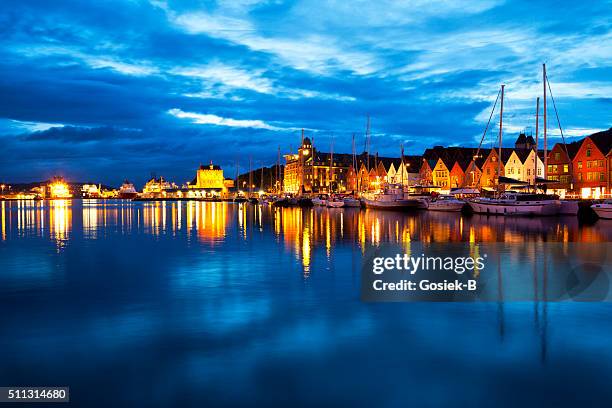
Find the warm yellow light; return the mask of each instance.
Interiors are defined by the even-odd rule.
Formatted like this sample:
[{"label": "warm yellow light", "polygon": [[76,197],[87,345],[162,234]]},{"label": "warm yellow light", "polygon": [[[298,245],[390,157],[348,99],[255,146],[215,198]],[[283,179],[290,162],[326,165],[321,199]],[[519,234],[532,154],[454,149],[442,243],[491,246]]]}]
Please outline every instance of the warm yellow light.
[{"label": "warm yellow light", "polygon": [[50,189],[50,194],[51,198],[71,198],[71,195],[67,184],[64,183],[59,181],[55,181],[57,182],[54,182],[49,185]]},{"label": "warm yellow light", "polygon": [[303,151],[303,155],[306,156],[310,155],[309,154],[309,150],[308,149],[304,149]]}]

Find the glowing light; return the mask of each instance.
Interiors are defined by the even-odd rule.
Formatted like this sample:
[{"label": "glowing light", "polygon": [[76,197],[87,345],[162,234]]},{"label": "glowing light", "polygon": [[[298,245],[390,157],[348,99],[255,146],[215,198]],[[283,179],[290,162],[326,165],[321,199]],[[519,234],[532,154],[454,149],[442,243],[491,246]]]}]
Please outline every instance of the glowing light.
[{"label": "glowing light", "polygon": [[50,197],[56,199],[62,199],[71,198],[72,196],[70,192],[67,184],[62,181],[58,180],[49,184]]}]

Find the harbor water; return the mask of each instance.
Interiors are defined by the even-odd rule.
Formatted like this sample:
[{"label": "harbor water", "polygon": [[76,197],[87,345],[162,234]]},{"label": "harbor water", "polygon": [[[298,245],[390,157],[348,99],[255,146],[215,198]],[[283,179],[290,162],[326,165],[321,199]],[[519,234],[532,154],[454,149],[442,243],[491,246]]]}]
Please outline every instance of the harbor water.
[{"label": "harbor water", "polygon": [[[506,406],[599,406],[612,403],[609,379],[612,374],[612,304],[605,302],[546,302],[536,289],[533,300],[447,303],[433,302],[385,303],[363,302],[360,297],[362,259],[369,249],[389,242],[405,246],[411,243],[499,243],[508,248],[517,243],[590,243],[594,247],[612,242],[612,220],[582,225],[576,217],[518,218],[421,211],[407,213],[346,208],[276,208],[265,205],[201,202],[134,202],[122,200],[1,201],[0,218],[0,386],[69,386],[71,403],[88,407],[149,406],[430,406]],[[509,251],[507,258],[508,274],[524,272],[532,267]]]}]

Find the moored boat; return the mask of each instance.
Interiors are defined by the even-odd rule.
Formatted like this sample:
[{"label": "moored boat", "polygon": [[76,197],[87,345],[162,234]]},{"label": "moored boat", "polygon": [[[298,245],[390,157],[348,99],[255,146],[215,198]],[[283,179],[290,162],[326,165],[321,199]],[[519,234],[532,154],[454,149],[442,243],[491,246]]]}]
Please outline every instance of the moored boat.
[{"label": "moored boat", "polygon": [[440,195],[428,203],[428,211],[434,211],[457,212],[461,211],[466,203],[463,201],[458,199],[451,195]]},{"label": "moored boat", "polygon": [[473,211],[480,214],[503,215],[532,216],[540,216],[555,215],[559,214],[561,204],[559,199],[555,196],[543,194],[527,193],[506,193],[497,198],[480,197],[467,201]]},{"label": "moored boat", "polygon": [[418,200],[412,199],[405,199],[404,197],[403,188],[399,187],[389,187],[380,193],[367,193],[363,195],[362,202],[366,208],[375,209],[405,210],[418,208],[419,203]]},{"label": "moored boat", "polygon": [[334,197],[330,197],[327,201],[326,206],[327,204],[327,207],[335,208],[339,208],[344,206],[344,201],[342,198]]},{"label": "moored boat", "polygon": [[361,204],[360,201],[352,197],[348,196],[346,197],[344,197],[343,201],[344,203],[344,207],[360,207]]},{"label": "moored boat", "polygon": [[312,198],[312,201],[313,205],[318,206],[326,206],[327,202],[327,195],[319,195],[319,196]]},{"label": "moored boat", "polygon": [[123,184],[121,186],[118,194],[119,198],[126,199],[132,199],[136,197],[137,196],[137,192],[133,184],[131,183],[127,180],[125,180]]},{"label": "moored boat", "polygon": [[592,205],[591,208],[597,215],[599,218],[606,219],[612,219],[612,200],[606,200],[602,203],[600,203]]}]

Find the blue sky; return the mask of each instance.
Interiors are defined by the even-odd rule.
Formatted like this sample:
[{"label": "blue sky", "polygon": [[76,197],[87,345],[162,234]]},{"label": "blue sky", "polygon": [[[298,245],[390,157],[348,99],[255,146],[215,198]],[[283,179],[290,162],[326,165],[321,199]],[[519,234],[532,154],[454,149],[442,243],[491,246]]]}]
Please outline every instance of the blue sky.
[{"label": "blue sky", "polygon": [[[412,2],[227,0],[218,2],[142,0],[85,2],[87,1],[6,1],[0,12],[0,135],[3,147],[0,176],[3,181],[34,181],[61,174],[72,180],[118,184],[126,177],[140,184],[153,172],[181,183],[192,178],[196,167],[211,160],[222,165],[232,177],[237,159],[244,171],[251,156],[255,167],[275,163],[278,145],[284,153],[298,145],[302,127],[320,149],[328,150],[333,139],[335,151],[351,152],[351,134],[355,134],[358,150],[362,150],[367,113],[372,117],[372,151],[384,155],[398,155],[400,142],[413,155],[434,144],[477,146],[500,83],[506,83],[504,128],[508,142],[521,130],[534,131],[536,98],[541,95],[541,63],[546,62],[564,131],[574,138],[612,127],[612,1],[557,2],[417,0]],[[548,127],[556,127],[552,117]]]}]

